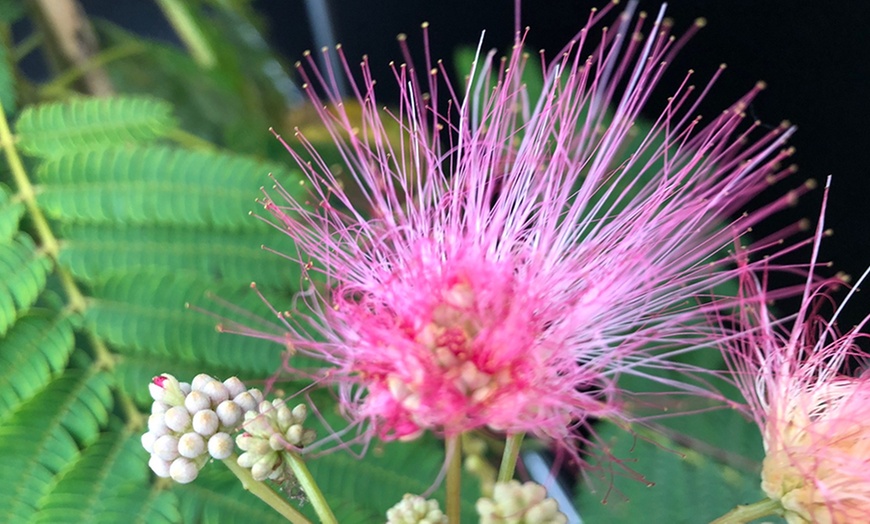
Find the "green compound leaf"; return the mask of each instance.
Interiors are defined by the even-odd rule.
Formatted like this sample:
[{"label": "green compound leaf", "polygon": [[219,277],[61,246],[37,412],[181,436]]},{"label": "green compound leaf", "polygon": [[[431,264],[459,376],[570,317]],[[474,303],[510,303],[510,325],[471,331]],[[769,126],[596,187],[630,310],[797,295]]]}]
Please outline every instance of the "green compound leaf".
[{"label": "green compound leaf", "polygon": [[217,303],[211,298],[212,294],[248,310],[260,312],[264,310],[264,306],[250,289],[221,286],[187,275],[163,273],[131,273],[109,279],[95,286],[85,316],[86,325],[98,336],[106,340],[122,353],[172,359],[179,365],[186,363],[203,363],[230,368],[243,375],[266,377],[281,366],[282,347],[276,344],[251,338],[218,333],[215,329],[216,319],[202,313],[185,309],[185,304],[190,303],[205,308],[217,309]]},{"label": "green compound leaf", "polygon": [[5,243],[12,239],[13,235],[18,229],[18,224],[25,211],[25,207],[23,203],[12,199],[12,192],[4,185],[0,182],[0,243]]},{"label": "green compound leaf", "polygon": [[[685,417],[685,426],[703,429],[700,437],[665,430],[666,435],[651,433],[645,430],[636,437],[610,424],[601,423],[596,430],[609,451],[651,482],[652,486],[624,475],[616,475],[611,486],[605,485],[592,492],[587,484],[579,486],[576,505],[585,522],[642,522],[652,524],[668,524],[676,522],[708,522],[724,514],[738,504],[752,503],[763,498],[760,488],[761,442],[757,427],[730,410]],[[718,433],[716,438],[706,439],[703,435]],[[726,443],[728,447],[719,447],[719,443]]]},{"label": "green compound leaf", "polygon": [[141,446],[138,434],[123,431],[102,433],[99,440],[85,450],[78,461],[71,464],[51,491],[42,499],[36,523],[45,524],[114,523],[118,522],[167,523],[180,521],[175,497],[169,493],[156,490],[151,485],[147,454]]},{"label": "green compound leaf", "polygon": [[109,98],[80,98],[65,102],[58,102],[28,107],[22,111],[15,125],[19,148],[26,153],[42,157],[55,157],[83,150],[133,144],[156,139],[165,135],[175,127],[171,104],[150,97],[128,96]]},{"label": "green compound leaf", "polygon": [[263,243],[282,253],[293,253],[293,243],[288,236],[251,217],[246,217],[252,228],[246,231],[224,230],[207,227],[170,227],[148,226],[114,227],[110,225],[69,224],[59,228],[63,241],[58,263],[69,269],[79,279],[92,282],[112,274],[135,271],[152,270],[189,273],[231,283],[242,284],[256,280],[259,286],[281,289],[293,289],[299,286],[301,275],[300,265],[261,248]]},{"label": "green compound leaf", "polygon": [[35,301],[45,285],[47,276],[52,264],[50,259],[38,250],[31,238],[24,233],[20,233],[10,241],[0,244],[0,275],[4,275],[0,283],[0,336],[4,335],[20,313],[28,309]]},{"label": "green compound leaf", "polygon": [[0,470],[0,509],[0,523],[13,523],[30,522],[38,513],[41,501],[54,485],[58,474],[80,457],[80,448],[91,444],[98,439],[101,427],[107,422],[112,402],[110,377],[104,373],[90,373],[77,370],[71,370],[52,382],[42,391],[22,406],[0,426],[0,447],[3,451],[3,466]]},{"label": "green compound leaf", "polygon": [[62,316],[52,316],[45,312],[23,316],[0,341],[0,381],[0,421],[11,415],[18,406],[36,394],[49,382],[53,375],[60,373],[65,367],[74,348],[74,337],[71,324],[67,318]]},{"label": "green compound leaf", "polygon": [[44,162],[36,174],[43,185],[38,200],[49,217],[67,222],[181,225],[201,226],[212,224],[229,229],[251,229],[256,225],[249,215],[261,186],[268,181],[267,174],[273,171],[277,179],[297,188],[299,183],[281,166],[231,154],[181,150],[162,146],[105,149],[71,154]]}]

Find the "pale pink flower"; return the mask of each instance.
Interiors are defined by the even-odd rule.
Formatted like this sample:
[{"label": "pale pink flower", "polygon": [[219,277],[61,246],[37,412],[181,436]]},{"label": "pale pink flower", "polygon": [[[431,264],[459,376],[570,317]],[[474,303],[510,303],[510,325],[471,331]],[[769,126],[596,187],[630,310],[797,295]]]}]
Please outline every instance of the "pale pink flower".
[{"label": "pale pink flower", "polygon": [[[699,90],[690,85],[691,71],[647,133],[638,135],[637,121],[666,65],[685,39],[672,39],[660,13],[646,37],[639,36],[646,19],[625,14],[596,37],[593,29],[608,9],[593,12],[584,28],[542,72],[529,71],[520,39],[503,62],[480,55],[467,85],[460,91],[446,81],[444,67],[427,59],[423,71],[412,67],[404,38],[400,39],[407,63],[392,67],[401,94],[397,111],[378,104],[367,60],[361,61],[361,81],[352,84],[353,100],[363,108],[359,119],[339,98],[337,75],[353,73],[339,49],[340,63],[319,69],[310,55],[299,69],[309,95],[343,160],[339,174],[298,131],[288,149],[305,175],[310,197],[300,200],[278,185],[263,201],[275,224],[295,240],[299,252],[284,255],[301,263],[314,282],[298,312],[281,314],[283,334],[246,332],[289,345],[295,354],[320,359],[327,368],[307,375],[336,385],[347,416],[366,437],[411,438],[426,430],[451,435],[481,427],[534,434],[563,442],[580,437],[576,429],[590,417],[627,418],[617,381],[622,373],[644,377],[681,392],[704,393],[705,385],[691,376],[702,371],[674,362],[671,357],[704,345],[697,340],[705,314],[733,303],[728,297],[710,297],[710,290],[736,274],[720,257],[738,234],[790,202],[795,193],[723,227],[755,195],[793,170],[779,166],[792,152],[782,146],[791,131],[785,126],[769,129],[745,120],[744,109],[763,87],[759,85],[704,126],[694,111],[722,68]],[[543,75],[545,87],[540,99],[530,100],[521,76],[528,73]],[[658,378],[660,369],[686,370],[685,380]],[[399,127],[400,139],[391,141],[388,130]]]},{"label": "pale pink flower", "polygon": [[[824,292],[826,286],[841,283],[838,278],[807,284],[799,312],[789,320],[791,328],[783,327],[787,323],[775,319],[767,309],[765,287],[752,272],[746,272],[741,279],[741,297],[744,301],[736,323],[732,323],[723,341],[724,353],[747,404],[745,409],[761,430],[766,456],[763,462],[761,487],[770,499],[779,502],[788,523],[847,523],[870,522],[870,374],[851,371],[855,365],[867,361],[868,355],[855,343],[868,335],[858,332],[870,317],[846,333],[840,334],[835,323],[842,306],[836,310],[830,320],[825,320],[819,312],[832,301]],[[821,230],[820,226],[810,270],[814,268]]]}]

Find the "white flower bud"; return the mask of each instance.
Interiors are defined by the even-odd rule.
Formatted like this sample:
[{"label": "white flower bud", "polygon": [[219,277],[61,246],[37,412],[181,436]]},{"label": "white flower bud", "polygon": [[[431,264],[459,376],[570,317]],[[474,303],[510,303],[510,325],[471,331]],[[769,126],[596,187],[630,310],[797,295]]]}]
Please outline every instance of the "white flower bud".
[{"label": "white flower bud", "polygon": [[242,433],[236,436],[235,441],[236,445],[243,451],[248,451],[250,442],[255,438],[251,435],[247,433]]},{"label": "white flower bud", "polygon": [[275,433],[271,435],[268,441],[269,446],[272,450],[277,451],[283,450],[287,448],[287,443],[283,437],[279,433]]},{"label": "white flower bud", "polygon": [[250,452],[246,452],[238,456],[237,462],[239,466],[249,469],[261,458],[260,455],[255,454]]},{"label": "white flower bud", "polygon": [[245,415],[244,429],[253,435],[258,436],[268,437],[276,431],[268,416],[255,413],[257,412],[247,412]]},{"label": "white flower bud", "polygon": [[184,393],[181,391],[179,383],[174,376],[167,374],[163,374],[153,378],[152,382],[149,386],[149,391],[154,400],[163,402],[172,406],[176,406],[182,404],[184,399]]},{"label": "white flower bud", "polygon": [[387,518],[387,524],[447,524],[447,518],[440,509],[437,500],[427,500],[422,497],[410,494],[406,494],[401,501],[388,510],[386,514]]},{"label": "white flower bud", "polygon": [[163,414],[168,410],[170,406],[164,402],[158,401],[153,401],[151,408],[151,414]]},{"label": "white flower bud", "polygon": [[162,478],[168,478],[170,475],[170,469],[171,461],[164,460],[155,455],[152,455],[149,460],[148,464],[151,470],[158,476]]},{"label": "white flower bud", "polygon": [[206,450],[206,443],[204,438],[200,434],[193,432],[183,434],[178,440],[178,453],[183,457],[193,459],[203,454]]},{"label": "white flower bud", "polygon": [[286,436],[286,440],[291,444],[296,447],[300,447],[302,443],[303,430],[302,426],[298,424],[294,424],[287,429]]},{"label": "white flower bud", "polygon": [[234,397],[233,401],[239,405],[242,408],[243,412],[254,411],[257,409],[258,401],[249,391],[246,391]]},{"label": "white flower bud", "polygon": [[185,397],[184,405],[191,414],[194,414],[202,410],[209,409],[211,406],[211,401],[207,394],[197,390],[194,390]]},{"label": "white flower bud", "polygon": [[476,508],[480,517],[481,524],[491,524],[515,521],[519,521],[531,524],[566,524],[567,518],[559,512],[557,503],[552,499],[546,498],[546,491],[541,485],[531,482],[521,484],[517,481],[513,480],[505,483],[501,482],[496,483],[493,492],[492,498],[482,498],[477,501]]},{"label": "white flower bud", "polygon": [[316,439],[316,431],[313,429],[305,429],[302,436],[301,441],[301,447],[307,446],[313,443]]},{"label": "white flower bud", "polygon": [[153,454],[164,460],[170,461],[178,457],[178,439],[171,435],[167,434],[159,437],[153,442]]},{"label": "white flower bud", "polygon": [[192,387],[190,383],[186,382],[179,382],[179,387],[183,394],[187,395],[192,391]]},{"label": "white flower bud", "polygon": [[259,403],[258,408],[258,412],[261,414],[265,414],[270,413],[275,410],[275,406],[271,402],[263,400]]},{"label": "white flower bud", "polygon": [[216,406],[229,398],[229,393],[226,387],[221,382],[214,380],[203,385],[200,389],[200,391],[206,394],[210,398],[212,406]]},{"label": "white flower bud", "polygon": [[259,389],[253,388],[248,390],[248,392],[252,395],[256,402],[258,404],[264,400],[264,397],[262,393]]},{"label": "white flower bud", "polygon": [[269,444],[269,438],[265,438],[261,437],[251,436],[251,438],[246,441],[247,451],[256,455],[261,456],[268,453],[272,451],[272,450]]},{"label": "white flower bud", "polygon": [[280,428],[286,428],[293,424],[294,418],[290,409],[285,406],[287,405],[282,405],[277,408],[276,417],[277,423]]},{"label": "white flower bud", "polygon": [[215,411],[219,418],[222,426],[226,428],[234,428],[242,421],[243,415],[243,409],[235,401],[229,400],[225,400],[218,405]]},{"label": "white flower bud", "polygon": [[234,450],[233,441],[232,437],[228,434],[220,431],[211,437],[208,442],[208,452],[214,459],[223,460],[231,456]]},{"label": "white flower bud", "polygon": [[149,392],[153,400],[161,402],[164,400],[165,394],[165,389],[153,383],[149,383],[148,388],[149,388]]},{"label": "white flower bud", "polygon": [[185,484],[193,481],[197,476],[199,469],[194,462],[186,458],[180,457],[173,461],[169,469],[169,473],[171,478],[178,483]]},{"label": "white flower bud", "polygon": [[307,417],[308,411],[306,404],[300,404],[293,408],[292,413],[294,419],[294,423],[299,424],[303,424]]},{"label": "white flower bud", "polygon": [[191,382],[191,387],[193,391],[202,391],[203,386],[209,383],[217,380],[213,377],[205,373],[201,373],[195,376]]},{"label": "white flower bud", "polygon": [[158,437],[153,433],[149,431],[142,435],[140,440],[143,447],[148,453],[153,453],[153,445]]},{"label": "white flower bud", "polygon": [[242,381],[236,377],[230,377],[223,382],[223,385],[227,388],[228,392],[230,398],[234,398],[242,393],[246,391],[246,387]]},{"label": "white flower bud", "polygon": [[209,409],[196,412],[193,417],[192,424],[193,430],[203,436],[208,437],[214,434],[218,430],[220,421],[216,413]]},{"label": "white flower bud", "polygon": [[148,427],[149,431],[155,434],[155,436],[161,436],[166,434],[170,431],[165,422],[164,415],[162,414],[153,414],[149,416],[148,423]]},{"label": "white flower bud", "polygon": [[567,524],[567,517],[563,514],[559,512],[558,504],[553,498],[547,498],[530,508],[526,514],[526,521],[532,523],[563,524]]},{"label": "white flower bud", "polygon": [[190,412],[183,406],[176,406],[169,409],[164,415],[164,420],[167,427],[176,432],[184,432],[189,427],[191,420]]},{"label": "white flower bud", "polygon": [[256,480],[261,481],[269,477],[278,461],[279,457],[278,453],[274,452],[271,452],[259,459],[251,468],[252,477]]}]

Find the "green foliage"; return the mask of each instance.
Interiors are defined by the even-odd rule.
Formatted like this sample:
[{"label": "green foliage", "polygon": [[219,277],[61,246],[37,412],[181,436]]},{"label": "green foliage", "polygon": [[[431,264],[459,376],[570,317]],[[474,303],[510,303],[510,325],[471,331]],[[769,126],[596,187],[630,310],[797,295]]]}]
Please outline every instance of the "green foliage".
[{"label": "green foliage", "polygon": [[72,369],[47,385],[44,389],[5,420],[0,430],[0,448],[4,453],[4,467],[0,469],[0,481],[5,488],[0,491],[0,507],[5,508],[0,514],[0,522],[18,523],[31,521],[42,507],[43,497],[51,491],[57,475],[80,457],[80,449],[92,444],[99,438],[100,428],[106,424],[112,404],[111,377],[107,373]]},{"label": "green foliage", "polygon": [[70,101],[33,106],[24,109],[18,119],[16,129],[21,150],[29,154],[44,157],[54,157],[86,149],[129,144],[152,140],[164,135],[174,127],[171,104],[148,97],[125,97],[121,98],[95,98],[85,99],[77,98]]},{"label": "green foliage", "polygon": [[[637,435],[633,435],[611,424],[601,423],[596,430],[602,443],[623,465],[602,464],[604,471],[611,467],[616,473],[593,483],[578,486],[575,502],[585,522],[646,522],[651,524],[681,522],[708,522],[724,514],[737,504],[753,503],[762,498],[760,487],[760,471],[763,454],[758,428],[732,411],[715,411],[681,419],[675,418],[657,431],[636,427]],[[623,466],[643,476],[643,482],[621,470]],[[673,429],[671,422],[676,422],[677,429]]]},{"label": "green foliage", "polygon": [[58,315],[52,316],[48,311],[32,311],[19,319],[3,339],[3,349],[0,353],[0,383],[3,387],[0,391],[0,421],[11,415],[20,404],[26,401],[45,387],[50,380],[64,369],[74,348],[74,338],[72,325],[67,318]]},{"label": "green foliage", "polygon": [[4,243],[10,240],[17,230],[19,221],[25,210],[25,207],[21,201],[13,200],[9,189],[0,183],[0,242]]},{"label": "green foliage", "polygon": [[177,500],[170,493],[146,487],[150,472],[147,466],[147,455],[139,442],[138,436],[127,431],[110,431],[100,435],[99,440],[85,450],[77,461],[71,463],[61,475],[59,480],[44,498],[36,522],[48,524],[75,523],[114,523],[118,522],[169,523],[178,521]]},{"label": "green foliage", "polygon": [[[252,379],[266,378],[281,366],[283,346],[251,338],[218,334],[214,317],[184,308],[186,304],[232,316],[241,308],[263,317],[269,311],[248,287],[253,279],[273,299],[287,303],[301,281],[300,265],[262,249],[261,245],[293,255],[293,242],[279,230],[249,215],[269,174],[291,191],[301,191],[296,174],[262,155],[245,156],[204,141],[179,126],[179,106],[187,124],[218,115],[249,131],[247,140],[261,145],[247,150],[260,153],[280,149],[266,129],[277,113],[274,94],[265,95],[274,105],[250,119],[241,105],[230,116],[226,110],[251,81],[236,73],[253,65],[240,53],[234,71],[201,72],[174,49],[178,67],[169,72],[192,88],[188,91],[138,90],[139,95],[102,98],[77,97],[27,104],[16,116],[12,139],[3,145],[9,169],[0,170],[0,448],[5,456],[0,473],[0,522],[112,522],[279,521],[274,512],[249,494],[219,464],[206,469],[202,481],[184,488],[155,480],[139,441],[146,415],[138,410],[148,405],[147,383],[154,375],[169,371],[189,378],[201,372]],[[32,103],[36,92],[15,83],[21,76],[7,46],[0,48],[0,101],[7,122],[16,111],[20,92]],[[204,75],[218,79],[223,98],[217,103],[190,104]],[[0,2],[0,28],[23,15],[18,2]],[[132,70],[143,71],[143,56],[128,61]],[[158,65],[147,74],[166,78],[167,71]],[[44,92],[63,93],[62,84]],[[225,46],[223,56],[240,50]]]},{"label": "green foliage", "polygon": [[0,335],[5,334],[20,312],[26,311],[34,302],[45,285],[48,272],[51,266],[51,261],[45,254],[40,252],[28,235],[24,233],[20,233],[9,242],[0,244],[0,273],[5,277],[0,282]]}]

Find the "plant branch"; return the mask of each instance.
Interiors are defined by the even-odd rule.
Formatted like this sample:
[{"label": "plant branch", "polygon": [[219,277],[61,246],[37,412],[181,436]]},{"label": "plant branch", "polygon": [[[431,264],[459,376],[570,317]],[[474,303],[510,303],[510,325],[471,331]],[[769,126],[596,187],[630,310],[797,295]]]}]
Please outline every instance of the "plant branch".
[{"label": "plant branch", "polygon": [[290,465],[297,480],[320,518],[322,524],[337,524],[337,521],[321,491],[301,457],[297,454],[292,452],[288,452],[283,455],[289,458]]},{"label": "plant branch", "polygon": [[58,59],[83,71],[82,78],[85,91],[97,96],[107,96],[115,93],[107,72],[97,67],[88,67],[88,64],[99,48],[95,33],[80,5],[74,0],[35,0],[35,4],[47,29],[51,36]]},{"label": "plant branch", "polygon": [[277,512],[283,516],[290,522],[294,524],[312,524],[308,519],[291,505],[287,500],[276,492],[263,482],[257,481],[253,478],[249,470],[238,465],[237,460],[238,456],[235,453],[222,461],[233,473],[240,481],[245,489],[259,498]]},{"label": "plant branch", "polygon": [[505,448],[500,466],[497,482],[509,482],[513,477],[519,454],[524,436],[524,433],[520,432],[506,437]]},{"label": "plant branch", "polygon": [[461,513],[461,470],[462,462],[460,440],[461,435],[449,436],[445,441],[445,451],[448,462],[448,466],[446,478],[446,511],[449,524],[459,524]]},{"label": "plant branch", "polygon": [[208,69],[214,66],[217,61],[215,54],[202,31],[190,13],[187,6],[178,0],[157,0],[157,3],[194,60],[199,66]]},{"label": "plant branch", "polygon": [[765,499],[749,505],[739,505],[724,515],[712,521],[710,524],[745,524],[759,518],[770,515],[782,515],[783,509],[780,502],[769,499]]},{"label": "plant branch", "polygon": [[96,70],[111,62],[145,52],[146,48],[138,43],[132,42],[111,47],[102,52],[95,54],[86,61],[74,65],[56,76],[49,82],[40,87],[40,97],[45,98],[58,97],[68,90],[70,85],[87,76],[90,71]]}]

